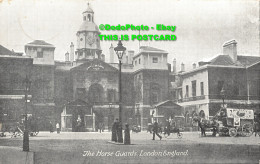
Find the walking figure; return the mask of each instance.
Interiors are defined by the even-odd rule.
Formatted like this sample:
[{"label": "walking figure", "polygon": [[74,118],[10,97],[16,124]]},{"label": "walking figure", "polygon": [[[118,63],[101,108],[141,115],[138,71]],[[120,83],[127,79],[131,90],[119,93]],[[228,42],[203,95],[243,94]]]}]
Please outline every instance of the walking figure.
[{"label": "walking figure", "polygon": [[158,127],[159,129],[158,124],[155,120],[153,127],[153,139],[151,140],[155,140],[155,133],[160,139],[161,141],[162,137],[158,134]]},{"label": "walking figure", "polygon": [[58,122],[56,125],[57,134],[61,133],[60,132],[60,126]]},{"label": "walking figure", "polygon": [[105,123],[101,122],[100,121],[99,126],[100,133],[103,132],[104,124]]},{"label": "walking figure", "polygon": [[118,119],[113,123],[112,128],[112,141],[117,142],[117,130],[118,124],[117,126],[118,122],[117,121]]},{"label": "walking figure", "polygon": [[49,123],[49,127],[50,133],[53,133],[53,126],[51,120]]}]

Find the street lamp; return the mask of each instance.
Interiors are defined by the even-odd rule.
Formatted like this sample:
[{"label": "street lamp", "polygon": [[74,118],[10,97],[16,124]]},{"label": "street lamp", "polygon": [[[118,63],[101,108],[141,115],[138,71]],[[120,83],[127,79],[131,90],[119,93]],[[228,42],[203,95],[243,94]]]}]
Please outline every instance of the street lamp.
[{"label": "street lamp", "polygon": [[221,91],[220,92],[221,97],[222,95],[223,105],[223,109],[224,107],[224,103],[225,95],[225,91],[223,87]]},{"label": "street lamp", "polygon": [[123,45],[120,39],[117,46],[117,47],[114,48],[115,51],[118,57],[119,63],[119,129],[118,138],[118,142],[122,143],[123,142],[122,133],[122,104],[121,100],[122,102],[121,85],[121,66],[122,58],[124,54],[126,49]]},{"label": "street lamp", "polygon": [[111,103],[109,103],[109,110],[110,108],[109,114],[109,116],[108,127],[110,131],[114,120],[114,118],[111,110],[113,106],[113,104]]},{"label": "street lamp", "polygon": [[28,77],[27,75],[25,81],[24,79],[25,87],[25,112],[24,110],[25,114],[24,130],[23,141],[23,151],[27,151],[28,153],[29,149],[29,136],[28,127],[27,123],[28,125],[27,116],[27,110],[28,106],[27,108],[28,98],[28,93],[30,88],[31,82],[28,78]]},{"label": "street lamp", "polygon": [[136,124],[139,125],[140,125],[140,110],[139,112],[140,104],[138,103],[136,103],[136,110],[137,108],[136,115]]}]

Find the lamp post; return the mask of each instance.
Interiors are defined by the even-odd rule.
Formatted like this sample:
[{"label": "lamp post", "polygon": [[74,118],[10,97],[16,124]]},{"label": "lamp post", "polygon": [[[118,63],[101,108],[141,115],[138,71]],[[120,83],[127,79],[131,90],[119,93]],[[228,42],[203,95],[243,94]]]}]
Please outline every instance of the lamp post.
[{"label": "lamp post", "polygon": [[109,110],[110,108],[109,112],[109,116],[108,114],[109,118],[108,121],[109,119],[108,123],[108,127],[111,132],[111,129],[114,119],[111,109],[112,109],[113,105],[112,103],[109,103]]},{"label": "lamp post", "polygon": [[117,46],[117,47],[114,48],[115,51],[118,57],[119,63],[119,125],[118,142],[122,143],[123,142],[122,133],[122,104],[121,100],[122,102],[121,85],[121,68],[122,58],[124,54],[126,49],[123,45],[120,39]]},{"label": "lamp post", "polygon": [[224,103],[225,95],[225,91],[223,87],[221,91],[220,92],[221,97],[222,95],[223,105],[223,109],[224,107]]},{"label": "lamp post", "polygon": [[27,123],[28,125],[27,116],[27,109],[28,97],[28,93],[30,88],[31,82],[28,78],[27,75],[25,81],[24,79],[25,87],[25,112],[24,110],[25,114],[24,130],[23,141],[23,151],[27,151],[28,153],[29,149],[29,140],[28,127]]},{"label": "lamp post", "polygon": [[136,110],[137,108],[136,115],[136,124],[139,125],[140,125],[140,110],[139,112],[140,104],[138,103],[136,103]]}]

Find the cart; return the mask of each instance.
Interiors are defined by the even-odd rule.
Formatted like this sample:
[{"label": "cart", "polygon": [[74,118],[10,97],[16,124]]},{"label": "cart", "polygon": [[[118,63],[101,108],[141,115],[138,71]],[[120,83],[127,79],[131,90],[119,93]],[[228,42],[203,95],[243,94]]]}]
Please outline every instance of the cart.
[{"label": "cart", "polygon": [[239,109],[225,108],[221,108],[220,110],[214,118],[217,119],[217,120],[219,124],[219,135],[228,135],[232,137],[239,136],[246,136],[248,137],[252,135],[253,133],[254,118],[254,114],[253,110],[245,109]]}]

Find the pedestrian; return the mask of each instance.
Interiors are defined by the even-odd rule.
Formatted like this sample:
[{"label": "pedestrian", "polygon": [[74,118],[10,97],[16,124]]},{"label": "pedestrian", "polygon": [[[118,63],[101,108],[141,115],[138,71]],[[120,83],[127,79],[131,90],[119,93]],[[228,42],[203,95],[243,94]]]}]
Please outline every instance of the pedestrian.
[{"label": "pedestrian", "polygon": [[130,145],[131,144],[130,137],[130,131],[129,126],[126,122],[125,126],[125,130],[124,133],[125,131],[124,144],[126,145]]},{"label": "pedestrian", "polygon": [[80,132],[81,131],[80,126],[81,128],[81,121],[80,117],[78,117],[76,127],[76,132]]},{"label": "pedestrian", "polygon": [[112,126],[112,141],[117,142],[117,128],[116,130],[117,127],[117,123],[118,125],[117,121],[115,121]]},{"label": "pedestrian", "polygon": [[168,135],[169,137],[170,133],[170,126],[171,128],[170,124],[170,120],[166,120],[166,132]]},{"label": "pedestrian", "polygon": [[50,133],[53,133],[53,126],[51,120],[49,123],[49,127]]},{"label": "pedestrian", "polygon": [[58,122],[56,125],[57,134],[61,133],[60,132],[60,126]]},{"label": "pedestrian", "polygon": [[103,127],[104,125],[102,121],[101,123],[100,121],[99,126],[100,133],[103,132]]},{"label": "pedestrian", "polygon": [[158,123],[155,121],[153,125],[153,139],[151,140],[155,140],[155,133],[160,139],[161,141],[162,137],[158,134]]}]

